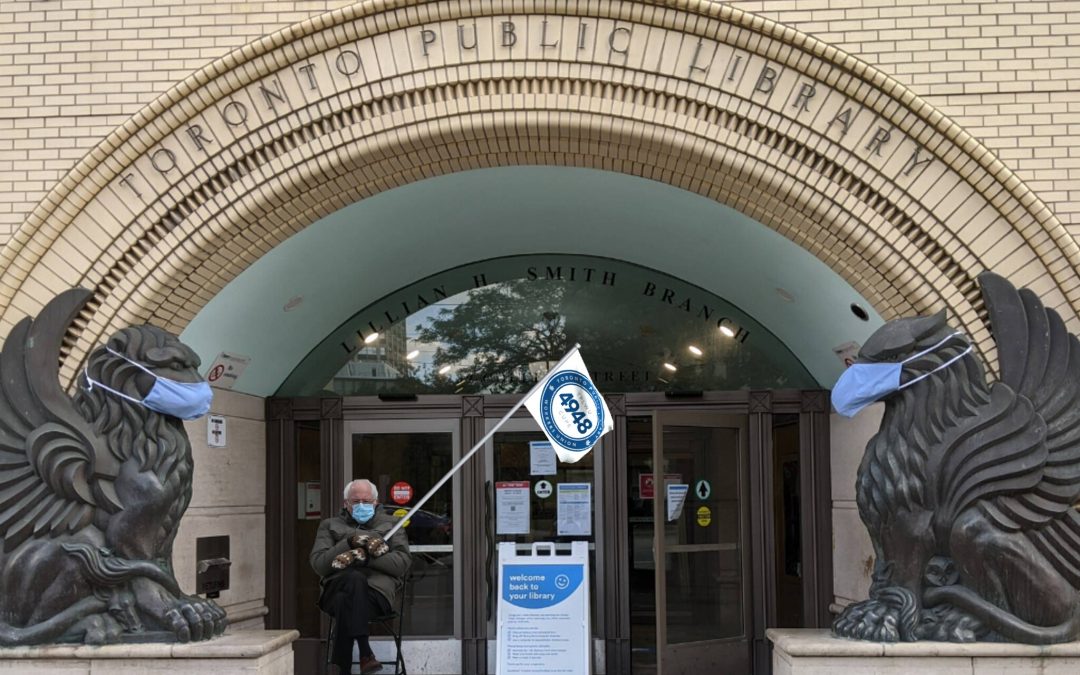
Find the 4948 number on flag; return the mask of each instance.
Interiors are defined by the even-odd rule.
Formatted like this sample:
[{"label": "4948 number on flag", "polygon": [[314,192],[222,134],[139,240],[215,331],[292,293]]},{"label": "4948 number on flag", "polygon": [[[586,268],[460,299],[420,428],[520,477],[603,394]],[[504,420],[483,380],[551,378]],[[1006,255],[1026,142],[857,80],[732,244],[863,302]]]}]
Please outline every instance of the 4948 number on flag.
[{"label": "4948 number on flag", "polygon": [[589,377],[584,363],[579,353],[575,351],[557,371],[549,374],[540,388],[524,404],[551,442],[560,461],[573,464],[585,456],[602,436],[614,427],[610,413],[601,395]]}]

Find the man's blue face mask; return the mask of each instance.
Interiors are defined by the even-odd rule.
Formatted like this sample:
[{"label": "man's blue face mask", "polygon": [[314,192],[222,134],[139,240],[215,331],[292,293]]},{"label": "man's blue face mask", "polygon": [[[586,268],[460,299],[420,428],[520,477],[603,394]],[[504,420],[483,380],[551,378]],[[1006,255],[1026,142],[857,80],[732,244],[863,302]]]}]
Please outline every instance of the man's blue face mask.
[{"label": "man's blue face mask", "polygon": [[107,351],[139,368],[154,378],[154,384],[145,398],[141,401],[90,378],[87,372],[83,371],[91,391],[96,386],[122,398],[160,413],[173,416],[185,420],[194,420],[209,412],[213,397],[212,389],[207,382],[189,383],[175,381],[160,376],[141,364],[107,347]]},{"label": "man's blue face mask", "polygon": [[935,350],[951,339],[962,334],[958,332],[949,335],[934,345],[901,361],[893,363],[856,363],[850,366],[838,380],[832,391],[832,403],[838,413],[846,417],[852,417],[867,406],[894,392],[912,385],[924,378],[947,367],[972,351],[972,346],[930,371],[921,375],[902,385],[900,381],[903,365]]},{"label": "man's blue face mask", "polygon": [[352,506],[351,514],[354,520],[361,524],[368,522],[373,517],[375,510],[375,504],[357,503]]}]

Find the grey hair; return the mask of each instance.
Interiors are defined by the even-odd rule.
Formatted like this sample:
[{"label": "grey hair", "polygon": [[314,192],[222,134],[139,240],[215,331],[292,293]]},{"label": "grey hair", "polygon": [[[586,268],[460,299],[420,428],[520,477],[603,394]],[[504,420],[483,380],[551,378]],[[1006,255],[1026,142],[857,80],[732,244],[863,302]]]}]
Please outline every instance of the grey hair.
[{"label": "grey hair", "polygon": [[373,499],[378,500],[378,489],[370,480],[364,479],[356,479],[346,484],[343,491],[343,499],[348,500],[351,487],[355,484],[367,484],[370,488]]}]

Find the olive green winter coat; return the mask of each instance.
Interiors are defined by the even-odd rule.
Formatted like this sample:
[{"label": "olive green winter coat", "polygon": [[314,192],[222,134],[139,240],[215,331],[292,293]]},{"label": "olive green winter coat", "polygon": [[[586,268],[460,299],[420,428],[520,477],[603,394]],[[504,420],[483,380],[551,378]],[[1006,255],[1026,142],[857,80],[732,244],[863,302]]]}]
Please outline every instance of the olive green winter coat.
[{"label": "olive green winter coat", "polygon": [[[350,549],[349,538],[356,533],[385,535],[399,520],[377,509],[374,517],[361,527],[344,509],[337,515],[323,520],[320,524],[310,556],[311,567],[323,580],[340,571],[330,566],[336,556]],[[402,527],[387,543],[391,550],[377,559],[369,559],[367,565],[359,569],[367,576],[369,587],[374,589],[386,598],[392,607],[396,607],[395,602],[400,583],[412,563],[406,533]]]}]

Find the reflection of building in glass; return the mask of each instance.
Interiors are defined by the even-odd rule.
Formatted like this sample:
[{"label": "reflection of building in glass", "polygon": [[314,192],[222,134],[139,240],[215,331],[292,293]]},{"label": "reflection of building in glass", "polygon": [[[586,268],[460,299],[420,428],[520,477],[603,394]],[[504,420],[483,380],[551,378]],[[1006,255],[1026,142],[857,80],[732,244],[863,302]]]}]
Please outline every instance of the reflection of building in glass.
[{"label": "reflection of building in glass", "polygon": [[387,389],[386,383],[391,383],[408,376],[406,325],[401,321],[385,330],[379,337],[370,344],[364,344],[335,375],[328,388],[343,395],[368,394]]}]

